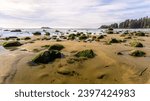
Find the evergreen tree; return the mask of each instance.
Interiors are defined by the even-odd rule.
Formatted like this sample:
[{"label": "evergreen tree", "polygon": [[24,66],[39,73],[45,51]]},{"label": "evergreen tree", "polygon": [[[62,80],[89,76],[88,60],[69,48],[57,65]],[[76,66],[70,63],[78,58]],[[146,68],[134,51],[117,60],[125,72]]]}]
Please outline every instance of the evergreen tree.
[{"label": "evergreen tree", "polygon": [[116,23],[109,25],[103,25],[99,28],[111,28],[109,27],[114,28],[150,28],[150,19],[148,16],[143,18],[137,19],[128,19],[123,22],[119,23],[119,25]]}]

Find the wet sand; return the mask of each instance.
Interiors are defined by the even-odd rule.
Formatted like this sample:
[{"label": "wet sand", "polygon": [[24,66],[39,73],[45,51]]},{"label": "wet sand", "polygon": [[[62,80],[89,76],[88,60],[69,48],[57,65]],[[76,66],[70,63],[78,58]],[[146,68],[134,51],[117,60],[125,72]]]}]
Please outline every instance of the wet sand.
[{"label": "wet sand", "polygon": [[[19,84],[75,84],[130,84],[137,84],[150,83],[150,77],[149,79],[150,73],[150,46],[150,42],[149,37],[139,37],[136,39],[145,40],[143,41],[139,41],[144,44],[144,48],[135,48],[137,49],[145,51],[147,53],[146,57],[142,57],[136,58],[129,55],[128,54],[131,50],[136,49],[128,45],[131,40],[126,40],[128,41],[124,43],[120,43],[109,45],[104,45],[105,41],[112,37],[122,39],[124,38],[119,36],[121,35],[107,35],[109,36],[104,39],[100,40],[100,42],[83,42],[71,41],[67,40],[59,42],[47,40],[38,40],[33,43],[28,43],[21,46],[16,50],[9,52],[10,53],[0,55],[0,65],[1,63],[0,71],[1,81],[0,83]],[[64,52],[65,58],[55,60],[55,61],[48,64],[43,64],[35,66],[31,66],[27,63],[36,55],[40,52],[33,52],[34,49],[43,50],[45,49],[40,47],[46,45],[51,45],[55,44],[55,43],[64,45],[65,48],[62,51],[63,54]],[[71,59],[76,51],[81,51],[86,49],[91,49],[95,52],[96,56],[95,58],[90,59],[73,63],[74,64],[70,64],[66,61]],[[72,76],[59,74],[57,71],[62,68],[66,68],[75,72],[75,75]],[[122,55],[117,55],[117,52],[121,52],[124,54]],[[25,51],[20,51],[22,50],[27,50]]]}]

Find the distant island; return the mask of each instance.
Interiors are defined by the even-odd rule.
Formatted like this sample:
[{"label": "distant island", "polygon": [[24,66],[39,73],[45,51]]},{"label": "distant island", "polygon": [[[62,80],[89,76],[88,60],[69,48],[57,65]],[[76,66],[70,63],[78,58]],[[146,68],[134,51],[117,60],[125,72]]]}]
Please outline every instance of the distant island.
[{"label": "distant island", "polygon": [[41,27],[41,29],[52,29],[49,27]]},{"label": "distant island", "polygon": [[128,29],[133,28],[150,28],[150,19],[147,15],[147,17],[145,17],[138,19],[128,19],[123,22],[119,23],[115,23],[110,25],[103,25],[99,28],[127,28],[125,29],[130,28]]}]

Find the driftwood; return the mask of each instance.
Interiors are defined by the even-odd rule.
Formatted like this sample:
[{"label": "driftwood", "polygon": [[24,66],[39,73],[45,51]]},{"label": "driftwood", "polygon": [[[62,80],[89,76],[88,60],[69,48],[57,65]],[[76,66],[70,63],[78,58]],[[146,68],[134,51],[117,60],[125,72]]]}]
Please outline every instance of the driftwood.
[{"label": "driftwood", "polygon": [[140,76],[144,75],[142,74],[149,68],[146,68],[142,71],[141,72],[139,75]]}]

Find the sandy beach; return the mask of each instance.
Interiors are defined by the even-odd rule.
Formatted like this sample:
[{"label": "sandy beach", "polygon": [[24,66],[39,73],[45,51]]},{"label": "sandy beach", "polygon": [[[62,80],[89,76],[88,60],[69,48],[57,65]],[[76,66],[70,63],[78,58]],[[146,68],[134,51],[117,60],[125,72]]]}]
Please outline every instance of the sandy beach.
[{"label": "sandy beach", "polygon": [[[38,37],[32,37],[32,39],[28,41],[22,41],[23,45],[18,47],[13,50],[7,49],[7,51],[0,55],[0,83],[9,84],[141,84],[150,83],[150,77],[149,79],[150,71],[150,67],[149,69],[150,63],[149,64],[150,56],[150,42],[149,37],[136,37],[135,39],[140,41],[145,46],[142,48],[137,48],[129,46],[129,43],[134,39],[126,39],[126,42],[119,43],[115,43],[110,45],[106,45],[105,42],[111,38],[125,39],[117,34],[111,34],[97,42],[96,41],[90,42],[80,42],[73,40],[74,41],[68,40],[59,41],[51,40],[34,40]],[[41,52],[47,49],[41,46],[49,45],[53,45],[56,44],[60,44],[66,47],[60,51],[66,56],[56,60],[47,64],[43,64],[33,65],[29,64],[32,58]],[[76,52],[81,51],[88,49],[92,49],[96,55],[94,58],[84,60],[76,61],[70,64],[68,61],[73,59]],[[129,55],[129,51],[137,49],[146,52],[146,57],[134,57]],[[64,75],[57,72],[63,69],[75,72],[74,75]],[[118,51],[122,53],[122,55],[117,55]]]}]

